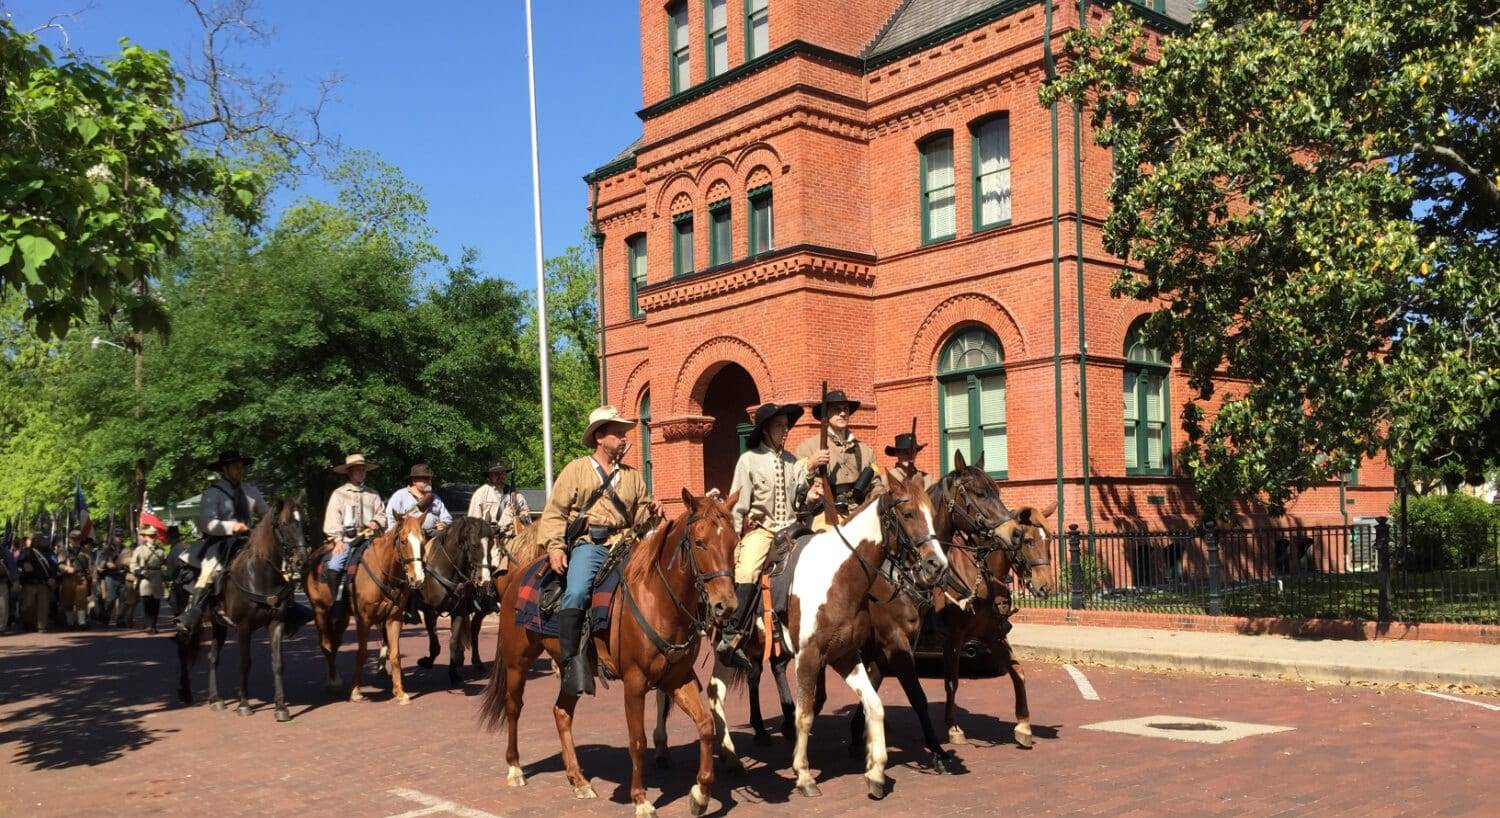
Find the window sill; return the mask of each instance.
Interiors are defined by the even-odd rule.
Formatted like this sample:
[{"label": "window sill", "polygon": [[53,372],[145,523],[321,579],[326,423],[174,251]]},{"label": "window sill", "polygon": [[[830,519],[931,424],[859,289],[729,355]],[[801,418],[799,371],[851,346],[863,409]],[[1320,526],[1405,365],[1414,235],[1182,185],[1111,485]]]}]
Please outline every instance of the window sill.
[{"label": "window sill", "polygon": [[925,236],[922,241],[922,246],[927,246],[940,244],[956,240],[958,237],[956,233],[950,235],[929,238]]},{"label": "window sill", "polygon": [[995,223],[983,225],[976,225],[971,233],[977,235],[1008,227],[1012,224],[1011,220],[1007,219]]},{"label": "window sill", "polygon": [[1127,468],[1125,471],[1125,476],[1130,477],[1171,477],[1172,475],[1168,469],[1146,469],[1134,468],[1136,469]]}]

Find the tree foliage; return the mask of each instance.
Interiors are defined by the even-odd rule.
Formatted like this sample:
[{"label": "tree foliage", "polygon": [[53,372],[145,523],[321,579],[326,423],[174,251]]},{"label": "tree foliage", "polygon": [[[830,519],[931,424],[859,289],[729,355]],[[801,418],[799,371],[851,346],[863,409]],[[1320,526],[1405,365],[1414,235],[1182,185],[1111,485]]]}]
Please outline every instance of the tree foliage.
[{"label": "tree foliage", "polygon": [[1277,512],[1294,493],[1347,471],[1360,457],[1385,452],[1399,469],[1473,479],[1500,453],[1500,72],[1500,3],[1447,0],[1418,4],[1397,0],[1206,0],[1186,35],[1164,37],[1158,59],[1148,62],[1141,28],[1134,15],[1117,12],[1103,30],[1076,32],[1067,43],[1072,70],[1042,92],[1044,104],[1065,98],[1089,108],[1096,141],[1113,149],[1116,168],[1105,247],[1125,261],[1114,292],[1161,304],[1147,326],[1148,339],[1178,356],[1198,394],[1183,415],[1189,442],[1179,456],[1210,513],[1222,513],[1239,498],[1262,498]]}]

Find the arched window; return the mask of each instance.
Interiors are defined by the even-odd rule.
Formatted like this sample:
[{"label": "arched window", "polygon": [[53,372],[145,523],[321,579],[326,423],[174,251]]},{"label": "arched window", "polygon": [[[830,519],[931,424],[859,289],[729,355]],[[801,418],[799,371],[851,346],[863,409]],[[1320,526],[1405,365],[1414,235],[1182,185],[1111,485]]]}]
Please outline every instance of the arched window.
[{"label": "arched window", "polygon": [[1003,351],[995,336],[983,328],[972,327],[960,331],[943,347],[938,363],[939,400],[942,470],[947,473],[952,467],[955,453],[962,451],[967,461],[973,463],[982,453],[987,473],[996,478],[1007,477],[1008,465]]},{"label": "arched window", "polygon": [[650,394],[649,389],[644,392],[640,402],[638,418],[640,422],[638,426],[641,444],[641,474],[649,494],[653,490],[650,430],[651,414]]},{"label": "arched window", "polygon": [[1140,336],[1145,318],[1134,323],[1126,338],[1123,391],[1124,407],[1124,456],[1126,473],[1132,475],[1163,475],[1169,473],[1170,438],[1167,412],[1170,405],[1169,392],[1170,362],[1156,349],[1145,344]]}]

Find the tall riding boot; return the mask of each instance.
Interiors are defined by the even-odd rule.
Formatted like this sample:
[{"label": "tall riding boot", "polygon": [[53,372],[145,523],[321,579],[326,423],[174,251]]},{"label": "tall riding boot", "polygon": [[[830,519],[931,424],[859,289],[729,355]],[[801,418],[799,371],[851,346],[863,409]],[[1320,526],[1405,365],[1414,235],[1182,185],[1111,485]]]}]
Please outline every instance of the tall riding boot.
[{"label": "tall riding boot", "polygon": [[185,637],[191,636],[197,629],[202,617],[204,600],[208,592],[208,586],[199,587],[195,586],[192,591],[186,607],[179,617],[177,630],[179,635]]},{"label": "tall riding boot", "polygon": [[560,609],[557,614],[560,630],[560,640],[562,659],[562,690],[566,695],[576,696],[586,693],[592,696],[595,692],[593,676],[588,664],[587,657],[580,649],[583,627],[584,611],[580,609]]},{"label": "tall riding boot", "polygon": [[724,630],[719,647],[720,658],[728,665],[750,672],[756,669],[758,663],[751,660],[744,650],[744,639],[754,628],[754,605],[759,587],[757,583],[742,583],[736,585],[737,612],[737,622],[731,627]]},{"label": "tall riding boot", "polygon": [[342,618],[346,612],[345,589],[346,572],[341,569],[333,573],[330,581],[333,597],[333,601],[328,611],[328,620],[335,622]]}]

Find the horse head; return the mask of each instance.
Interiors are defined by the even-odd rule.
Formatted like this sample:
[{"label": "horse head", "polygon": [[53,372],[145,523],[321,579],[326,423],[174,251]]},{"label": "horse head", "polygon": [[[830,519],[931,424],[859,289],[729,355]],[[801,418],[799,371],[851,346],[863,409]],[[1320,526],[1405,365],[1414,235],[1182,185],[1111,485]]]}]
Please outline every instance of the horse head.
[{"label": "horse head", "polygon": [[[425,583],[426,577],[423,555],[426,540],[423,526],[423,522],[432,504],[433,495],[429,493],[422,496],[414,508],[403,516],[399,524],[393,547],[398,559],[402,564],[411,587],[418,588]],[[409,549],[410,558],[403,557],[401,553],[403,549]]]},{"label": "horse head", "polygon": [[309,559],[310,554],[301,499],[297,496],[273,497],[271,517],[275,543],[279,547],[283,573],[290,575]]},{"label": "horse head", "polygon": [[685,530],[681,545],[682,555],[695,575],[695,583],[699,586],[701,599],[709,616],[716,625],[723,626],[733,621],[737,613],[737,603],[734,584],[734,552],[739,540],[732,523],[730,511],[740,494],[738,490],[724,500],[715,495],[696,498],[684,487],[681,495],[687,511]]},{"label": "horse head", "polygon": [[1051,588],[1046,577],[1039,578],[1033,570],[1051,565],[1051,553],[1055,536],[1045,520],[1056,511],[1056,502],[1044,508],[1025,506],[1017,509],[1013,517],[995,529],[995,533],[1004,547],[991,557],[1010,560],[1010,567],[1029,592],[1036,596],[1045,597],[1050,594]]},{"label": "horse head", "polygon": [[[878,499],[888,554],[911,570],[918,584],[925,588],[934,587],[948,570],[948,560],[936,533],[935,513],[931,498],[915,481],[909,482],[887,471],[886,492]],[[895,551],[891,550],[893,536],[895,541]]]}]

